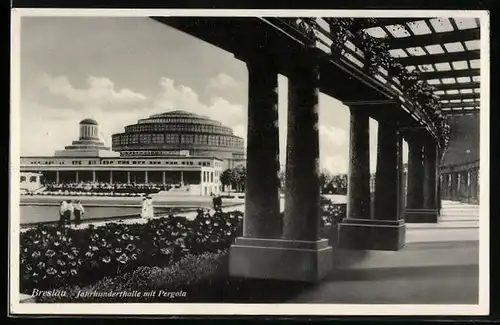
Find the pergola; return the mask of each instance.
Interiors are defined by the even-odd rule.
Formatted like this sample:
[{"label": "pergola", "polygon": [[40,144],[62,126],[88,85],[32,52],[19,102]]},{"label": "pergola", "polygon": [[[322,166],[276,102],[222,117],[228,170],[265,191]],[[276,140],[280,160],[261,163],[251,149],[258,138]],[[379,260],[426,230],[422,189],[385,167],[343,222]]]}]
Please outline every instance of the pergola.
[{"label": "pergola", "polygon": [[480,100],[480,28],[479,19],[475,18],[458,19],[457,18],[384,18],[375,20],[365,31],[374,37],[386,37],[389,45],[391,55],[396,58],[409,70],[418,69],[421,73],[421,77],[437,89],[435,94],[440,96],[443,114],[451,115],[460,114],[479,114]]},{"label": "pergola", "polygon": [[[338,224],[336,246],[351,249],[376,250],[400,250],[405,244],[405,223],[437,223],[439,218],[439,155],[447,128],[434,100],[441,100],[445,114],[477,114],[479,106],[479,21],[438,18],[334,20],[330,17],[301,18],[297,17],[153,17],[159,21],[225,50],[246,63],[248,74],[247,171],[243,233],[231,247],[229,273],[235,276],[287,280],[316,281],[326,275],[331,268],[332,248],[319,232],[320,209],[318,108],[320,92],[337,99],[350,108],[349,166],[346,216]],[[279,169],[278,74],[288,77],[287,147],[285,192],[285,212],[281,215],[277,173]],[[372,205],[370,186],[370,152],[369,117],[378,121],[376,178]],[[408,173],[403,177],[402,150],[403,138],[408,144]],[[373,37],[385,38],[389,48],[375,51],[367,45],[375,43]],[[437,98],[433,96],[424,81],[436,87]],[[419,77],[407,72],[404,67],[421,71]],[[406,177],[408,186],[405,194],[403,181]],[[391,62],[396,58],[403,66]],[[356,33],[361,27],[367,33]]]}]

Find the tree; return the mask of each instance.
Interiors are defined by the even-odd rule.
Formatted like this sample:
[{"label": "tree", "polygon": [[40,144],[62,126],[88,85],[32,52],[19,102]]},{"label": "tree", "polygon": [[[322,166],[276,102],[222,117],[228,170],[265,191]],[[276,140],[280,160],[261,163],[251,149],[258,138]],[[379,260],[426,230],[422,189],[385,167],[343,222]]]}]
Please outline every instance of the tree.
[{"label": "tree", "polygon": [[220,176],[220,180],[223,186],[229,186],[232,184],[231,181],[231,169],[225,169]]},{"label": "tree", "polygon": [[232,181],[235,186],[239,192],[244,191],[245,187],[246,177],[246,167],[243,165],[239,165],[232,169],[231,176],[232,174]]}]

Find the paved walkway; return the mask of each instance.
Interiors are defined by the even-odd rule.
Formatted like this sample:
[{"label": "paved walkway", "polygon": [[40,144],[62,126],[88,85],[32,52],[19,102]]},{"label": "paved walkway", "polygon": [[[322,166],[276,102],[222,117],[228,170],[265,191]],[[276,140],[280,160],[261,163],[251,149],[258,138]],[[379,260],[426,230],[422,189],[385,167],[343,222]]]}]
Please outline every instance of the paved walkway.
[{"label": "paved walkway", "polygon": [[288,302],[368,304],[478,304],[479,252],[479,207],[456,202],[444,201],[442,207],[442,215],[438,224],[407,224],[407,244],[402,250],[394,252],[382,251],[337,251],[334,255],[335,270],[320,284],[304,290],[288,299]]}]

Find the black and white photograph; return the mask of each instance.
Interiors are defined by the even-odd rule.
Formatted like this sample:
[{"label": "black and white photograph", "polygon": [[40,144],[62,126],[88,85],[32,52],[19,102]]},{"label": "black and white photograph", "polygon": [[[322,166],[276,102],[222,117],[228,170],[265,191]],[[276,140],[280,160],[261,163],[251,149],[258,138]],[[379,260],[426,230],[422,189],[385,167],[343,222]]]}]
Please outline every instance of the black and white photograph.
[{"label": "black and white photograph", "polygon": [[9,240],[10,314],[237,315],[486,315],[489,311],[489,18],[488,11],[376,10],[308,10],[52,9],[12,9],[11,143]]}]

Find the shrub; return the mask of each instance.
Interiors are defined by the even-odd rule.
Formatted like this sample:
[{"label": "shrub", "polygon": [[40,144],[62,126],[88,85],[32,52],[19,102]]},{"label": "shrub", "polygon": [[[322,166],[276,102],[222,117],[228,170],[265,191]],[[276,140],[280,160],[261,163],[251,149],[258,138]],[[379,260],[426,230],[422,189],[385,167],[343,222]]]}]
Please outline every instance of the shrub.
[{"label": "shrub", "polygon": [[346,204],[336,204],[327,198],[322,196],[320,201],[321,211],[321,226],[323,227],[336,226],[342,219],[346,217]]},{"label": "shrub", "polygon": [[[156,301],[170,301],[189,298],[189,294],[194,295],[199,299],[200,290],[208,284],[221,278],[225,273],[225,259],[227,255],[227,250],[214,253],[208,252],[197,255],[187,255],[178,261],[169,266],[164,267],[152,266],[142,266],[131,272],[111,277],[104,278],[89,286],[67,286],[60,289],[65,291],[67,295],[60,297],[37,297],[35,301],[44,303],[65,302],[138,302],[151,300]],[[88,293],[121,293],[119,292],[140,293],[142,296],[129,297],[89,296]],[[185,292],[185,297],[179,296],[166,295],[166,293]],[[154,292],[155,294],[148,297],[143,294],[147,292]]]},{"label": "shrub", "polygon": [[236,236],[241,235],[241,223],[242,213],[238,212],[223,213],[219,211],[212,216],[200,211],[196,218],[191,221],[183,217],[170,216],[151,220],[147,223],[129,225],[109,223],[104,227],[95,228],[91,225],[86,229],[78,230],[68,229],[64,230],[53,226],[39,226],[21,234],[20,243],[21,250],[20,263],[21,280],[20,287],[22,293],[31,293],[35,288],[41,290],[57,288],[65,284],[82,285],[94,282],[105,276],[111,276],[128,272],[140,266],[166,266],[189,254],[200,254],[206,252],[216,252],[228,248]]}]

